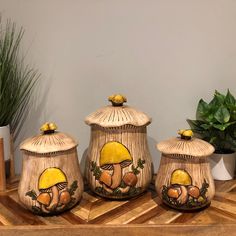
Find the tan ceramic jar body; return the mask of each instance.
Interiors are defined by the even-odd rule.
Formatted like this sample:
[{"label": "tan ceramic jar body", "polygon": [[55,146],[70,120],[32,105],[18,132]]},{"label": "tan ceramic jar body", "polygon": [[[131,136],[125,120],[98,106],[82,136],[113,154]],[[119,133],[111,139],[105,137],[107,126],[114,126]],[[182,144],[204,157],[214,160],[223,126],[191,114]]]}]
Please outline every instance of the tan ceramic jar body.
[{"label": "tan ceramic jar body", "polygon": [[151,124],[151,119],[144,113],[128,106],[122,104],[127,101],[126,97],[119,94],[109,96],[109,100],[112,104],[112,105],[101,108],[86,117],[85,121],[91,128],[91,132],[90,143],[87,154],[86,171],[86,175],[87,181],[92,191],[103,197],[114,199],[119,199],[130,198],[138,195],[147,189],[152,177],[151,164],[151,159],[147,143],[147,125]]},{"label": "tan ceramic jar body", "polygon": [[[108,198],[120,199],[125,198],[130,198],[135,196],[141,193],[146,190],[152,178],[151,163],[151,158],[147,143],[146,126],[141,127],[137,127],[130,125],[126,125],[122,127],[110,128],[103,128],[96,125],[92,125],[91,132],[91,138],[87,156],[86,175],[88,183],[91,189],[96,193],[101,196]],[[122,186],[122,183],[115,188],[110,188],[109,184],[106,185],[94,176],[94,172],[91,171],[92,167],[92,163],[96,163],[97,166],[102,173],[104,171],[100,166],[101,151],[105,144],[110,142],[117,142],[126,147],[130,154],[132,160],[128,166],[122,168],[121,181],[126,180],[129,176],[131,180],[131,183],[133,178],[133,184]],[[134,176],[132,167],[136,168],[138,172]],[[114,174],[114,170],[107,170],[111,176]],[[140,168],[138,163],[142,162],[143,168]]]},{"label": "tan ceramic jar body", "polygon": [[160,198],[162,199],[164,203],[176,209],[183,210],[194,210],[203,208],[210,204],[210,202],[214,195],[215,191],[214,181],[212,177],[208,158],[214,151],[214,147],[210,144],[200,139],[192,137],[194,133],[190,130],[179,130],[179,137],[175,137],[161,142],[157,145],[158,150],[162,152],[161,161],[157,175],[156,182],[156,189]]},{"label": "tan ceramic jar body", "polygon": [[[161,160],[155,183],[157,193],[164,203],[170,206],[178,209],[187,210],[192,210],[202,208],[209,204],[215,193],[215,187],[213,179],[211,173],[209,162],[207,157],[199,157],[201,158],[193,157],[182,157],[175,157],[163,154],[162,155]],[[171,178],[173,173],[179,171],[185,175],[189,175],[191,179],[191,183],[181,184],[171,184]]]},{"label": "tan ceramic jar body", "polygon": [[43,215],[51,215],[60,213],[73,207],[81,199],[83,191],[83,181],[78,161],[77,150],[77,143],[67,135],[59,133],[54,133],[56,134],[40,135],[26,140],[21,146],[23,157],[23,165],[21,177],[18,189],[19,200],[23,203],[24,206],[36,214]]}]

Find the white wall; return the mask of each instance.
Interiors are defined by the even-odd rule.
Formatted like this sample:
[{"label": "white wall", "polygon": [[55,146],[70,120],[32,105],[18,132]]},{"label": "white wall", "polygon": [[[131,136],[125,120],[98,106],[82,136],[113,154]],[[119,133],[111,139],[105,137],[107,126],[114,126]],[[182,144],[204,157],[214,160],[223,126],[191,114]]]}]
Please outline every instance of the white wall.
[{"label": "white wall", "polygon": [[[27,58],[42,74],[39,96],[37,100],[38,105],[32,108],[32,114],[24,127],[20,141],[26,137],[36,134],[41,123],[48,120],[56,122],[62,131],[70,133],[80,141],[79,152],[80,158],[88,145],[89,139],[89,128],[84,123],[84,117],[98,108],[107,104],[107,96],[117,92],[127,95],[129,105],[135,106],[149,114],[154,119],[148,130],[150,148],[156,170],[159,162],[159,154],[155,149],[155,143],[176,134],[177,129],[187,127],[186,118],[194,118],[197,103],[200,98],[210,99],[215,89],[225,92],[229,87],[236,96],[236,1],[232,0],[103,0],[0,0],[0,10],[5,18],[9,17],[25,28],[25,36],[23,40],[24,48],[28,51]],[[17,157],[17,171],[20,171],[21,159]]]}]

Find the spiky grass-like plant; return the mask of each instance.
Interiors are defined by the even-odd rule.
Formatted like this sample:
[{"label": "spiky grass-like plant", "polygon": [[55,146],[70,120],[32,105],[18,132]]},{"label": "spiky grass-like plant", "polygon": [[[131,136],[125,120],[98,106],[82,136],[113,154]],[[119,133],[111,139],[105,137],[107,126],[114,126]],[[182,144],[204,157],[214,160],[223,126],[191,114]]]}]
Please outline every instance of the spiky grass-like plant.
[{"label": "spiky grass-like plant", "polygon": [[39,77],[38,72],[29,66],[24,64],[24,57],[20,56],[20,43],[22,39],[24,32],[21,27],[18,31],[15,23],[9,20],[5,23],[4,25],[0,16],[0,126],[10,125],[11,133],[13,137],[17,136],[28,113],[29,104],[31,100],[31,96]]}]

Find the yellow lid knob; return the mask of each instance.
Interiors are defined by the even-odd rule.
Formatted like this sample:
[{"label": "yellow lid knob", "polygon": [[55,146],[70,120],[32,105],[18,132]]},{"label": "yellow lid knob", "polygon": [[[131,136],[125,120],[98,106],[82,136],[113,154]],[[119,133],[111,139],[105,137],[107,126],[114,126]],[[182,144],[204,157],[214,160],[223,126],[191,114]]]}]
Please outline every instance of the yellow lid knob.
[{"label": "yellow lid knob", "polygon": [[183,139],[190,140],[193,136],[193,131],[190,129],[186,130],[182,129],[178,131],[178,133],[181,137],[181,139]]},{"label": "yellow lid knob", "polygon": [[108,100],[113,103],[111,104],[114,106],[122,106],[123,104],[123,103],[127,102],[127,101],[126,97],[120,94],[115,94],[110,96],[109,95]]},{"label": "yellow lid knob", "polygon": [[54,131],[57,130],[57,125],[56,124],[51,122],[52,123],[47,122],[43,124],[40,129],[44,134],[52,133],[56,132]]}]

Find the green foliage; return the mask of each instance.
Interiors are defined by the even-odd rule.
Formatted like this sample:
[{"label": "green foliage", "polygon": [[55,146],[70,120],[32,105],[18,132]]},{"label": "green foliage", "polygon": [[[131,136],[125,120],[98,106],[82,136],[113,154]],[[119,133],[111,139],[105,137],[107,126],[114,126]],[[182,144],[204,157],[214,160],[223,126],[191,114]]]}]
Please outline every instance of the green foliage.
[{"label": "green foliage", "polygon": [[25,196],[27,196],[31,197],[32,200],[36,200],[37,199],[37,195],[35,191],[33,190],[29,190],[31,191],[26,192]]},{"label": "green foliage", "polygon": [[198,137],[203,139],[207,141],[213,145],[218,153],[225,153],[236,150],[236,100],[229,90],[228,90],[226,95],[222,94],[215,90],[214,98],[208,103],[202,99],[199,101],[196,113],[196,120],[192,120],[188,119],[187,121],[193,131]]},{"label": "green foliage", "polygon": [[37,81],[39,77],[38,72],[26,65],[24,65],[24,58],[20,56],[20,43],[24,34],[23,29],[17,30],[15,24],[8,20],[4,26],[0,17],[0,126],[4,126],[10,124],[12,134],[16,136],[19,132],[22,125],[28,113],[29,105],[32,93]]},{"label": "green foliage", "polygon": [[93,176],[94,176],[96,180],[99,180],[102,173],[102,172],[99,166],[97,166],[96,162],[92,161],[91,162],[91,171],[93,172]]},{"label": "green foliage", "polygon": [[36,214],[42,214],[43,213],[40,207],[36,206],[32,206],[32,211]]},{"label": "green foliage", "polygon": [[70,187],[68,191],[72,197],[73,194],[74,195],[75,192],[78,187],[78,181],[77,180],[73,181],[73,182]]},{"label": "green foliage", "polygon": [[209,186],[210,185],[206,182],[205,178],[204,181],[200,190],[200,195],[204,197],[205,197],[207,190]]},{"label": "green foliage", "polygon": [[132,165],[132,172],[136,175],[138,175],[140,172],[139,168],[142,169],[144,168],[145,160],[143,160],[139,159],[137,165],[137,167],[134,167],[134,165]]}]

